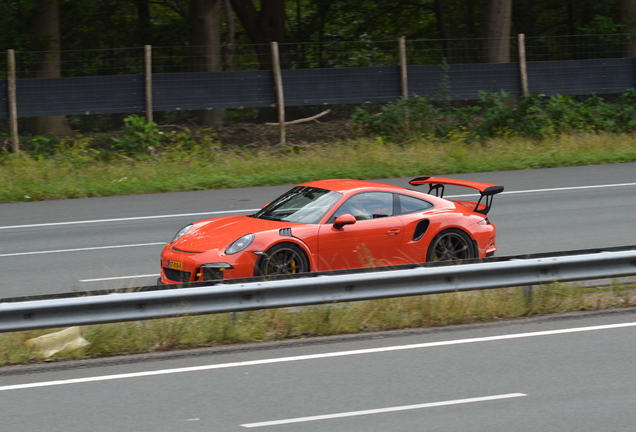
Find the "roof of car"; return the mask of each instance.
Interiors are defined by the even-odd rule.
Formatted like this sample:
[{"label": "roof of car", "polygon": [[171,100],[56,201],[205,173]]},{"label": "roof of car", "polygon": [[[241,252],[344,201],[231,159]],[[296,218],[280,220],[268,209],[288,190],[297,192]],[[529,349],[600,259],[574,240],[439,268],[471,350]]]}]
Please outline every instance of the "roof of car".
[{"label": "roof of car", "polygon": [[371,181],[348,179],[329,179],[327,180],[321,180],[304,183],[303,186],[310,186],[335,191],[342,192],[357,189],[364,189],[373,188],[401,190],[406,189],[402,187]]}]

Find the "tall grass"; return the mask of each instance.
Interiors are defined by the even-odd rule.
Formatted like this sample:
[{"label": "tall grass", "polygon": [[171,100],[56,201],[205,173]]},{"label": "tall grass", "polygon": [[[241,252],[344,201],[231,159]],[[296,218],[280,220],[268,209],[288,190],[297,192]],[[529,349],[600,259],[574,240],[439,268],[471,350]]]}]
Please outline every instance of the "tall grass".
[{"label": "tall grass", "polygon": [[[83,336],[92,344],[74,351],[57,353],[53,360],[102,357],[106,356],[255,342],[294,338],[400,329],[429,327],[512,319],[542,314],[587,310],[596,310],[613,307],[636,306],[636,288],[617,284],[608,289],[590,290],[573,285],[557,283],[535,287],[531,301],[524,296],[523,288],[516,288],[387,299],[343,304],[314,306],[297,309],[276,309],[237,313],[199,316],[187,316],[169,319],[89,326],[83,327]],[[42,330],[0,334],[0,366],[41,361],[42,357],[25,347],[26,340],[52,331]]]},{"label": "tall grass", "polygon": [[479,143],[469,143],[460,135],[442,140],[415,140],[399,144],[387,142],[381,138],[351,141],[346,143],[315,146],[292,146],[249,150],[241,149],[227,150],[210,143],[189,148],[168,147],[159,154],[142,158],[132,158],[121,155],[105,157],[98,151],[76,141],[60,148],[56,154],[44,156],[6,154],[0,157],[0,202],[8,202],[42,200],[243,187],[300,183],[323,178],[351,178],[366,179],[542,168],[636,161],[636,137],[627,134],[617,135],[588,133],[547,138],[539,141],[527,138],[502,139],[495,138]]}]

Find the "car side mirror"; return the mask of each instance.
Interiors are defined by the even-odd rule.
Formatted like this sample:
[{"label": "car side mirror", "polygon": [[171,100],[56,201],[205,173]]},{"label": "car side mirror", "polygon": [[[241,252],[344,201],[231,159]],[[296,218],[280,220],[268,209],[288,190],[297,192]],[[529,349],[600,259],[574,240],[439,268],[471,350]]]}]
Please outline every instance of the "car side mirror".
[{"label": "car side mirror", "polygon": [[355,224],[357,220],[356,219],[353,215],[345,213],[345,214],[338,216],[335,220],[332,226],[336,229],[341,229],[343,226],[351,224]]}]

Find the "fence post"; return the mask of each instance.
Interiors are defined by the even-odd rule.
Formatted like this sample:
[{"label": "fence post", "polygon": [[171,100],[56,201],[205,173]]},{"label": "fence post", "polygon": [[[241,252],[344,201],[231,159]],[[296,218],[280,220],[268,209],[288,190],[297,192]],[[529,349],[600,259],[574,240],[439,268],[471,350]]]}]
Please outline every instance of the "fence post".
[{"label": "fence post", "polygon": [[16,77],[15,54],[13,49],[9,49],[7,52],[8,68],[8,95],[9,113],[10,133],[13,151],[15,154],[19,153],[19,139],[18,135],[17,112],[16,89]]},{"label": "fence post", "polygon": [[144,59],[145,81],[145,92],[146,114],[146,119],[148,123],[153,122],[153,111],[152,88],[152,49],[151,45],[144,45]]},{"label": "fence post", "polygon": [[527,96],[529,93],[528,85],[527,68],[526,61],[525,38],[525,34],[519,34],[518,37],[519,62],[520,68],[520,73],[522,92],[523,96]]},{"label": "fence post", "polygon": [[405,41],[405,37],[403,36],[399,38],[399,51],[400,63],[401,79],[402,99],[408,99],[408,86],[407,67],[407,63]]},{"label": "fence post", "polygon": [[278,119],[280,131],[280,144],[286,144],[285,116],[284,98],[282,78],[280,67],[279,52],[277,42],[271,42],[272,60],[272,65],[275,84],[277,101],[278,115]]}]

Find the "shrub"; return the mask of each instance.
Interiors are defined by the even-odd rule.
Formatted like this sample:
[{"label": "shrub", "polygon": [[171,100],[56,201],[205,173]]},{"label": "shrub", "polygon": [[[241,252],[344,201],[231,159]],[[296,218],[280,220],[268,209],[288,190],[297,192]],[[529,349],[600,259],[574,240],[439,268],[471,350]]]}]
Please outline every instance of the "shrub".
[{"label": "shrub", "polygon": [[377,114],[373,114],[367,109],[358,107],[352,118],[354,122],[362,126],[368,132],[387,138],[404,141],[431,135],[435,135],[437,123],[438,125],[442,117],[442,112],[432,104],[430,98],[416,97],[409,99],[400,99],[396,102],[385,104]]},{"label": "shrub", "polygon": [[593,96],[583,99],[570,96],[558,95],[550,97],[534,94],[518,98],[504,91],[493,93],[481,92],[479,104],[458,108],[443,102],[436,106],[431,99],[418,97],[407,100],[401,100],[383,106],[378,114],[371,114],[368,110],[359,108],[352,119],[370,133],[399,142],[415,138],[431,136],[443,139],[453,139],[460,135],[465,142],[493,138],[506,138],[519,137],[537,139],[573,133],[627,133],[636,131],[636,90],[630,89],[613,103],[608,103],[601,97]]},{"label": "shrub", "polygon": [[145,118],[137,115],[131,115],[124,119],[124,135],[120,138],[111,138],[115,144],[113,147],[118,151],[126,155],[135,155],[160,148],[161,142],[160,138],[161,134],[155,122],[147,122]]}]

